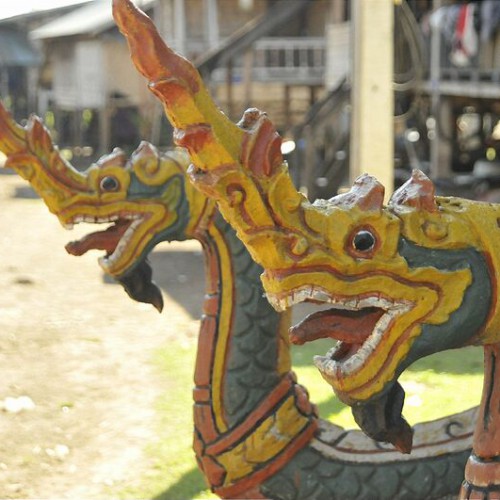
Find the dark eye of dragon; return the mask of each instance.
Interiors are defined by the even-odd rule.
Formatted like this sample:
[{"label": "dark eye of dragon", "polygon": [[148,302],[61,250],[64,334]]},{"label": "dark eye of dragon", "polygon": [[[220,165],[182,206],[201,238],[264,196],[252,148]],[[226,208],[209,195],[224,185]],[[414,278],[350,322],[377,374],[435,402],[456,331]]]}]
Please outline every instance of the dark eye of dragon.
[{"label": "dark eye of dragon", "polygon": [[119,187],[119,183],[117,179],[115,177],[111,176],[106,176],[101,179],[100,186],[101,190],[104,191],[110,192],[117,191]]},{"label": "dark eye of dragon", "polygon": [[357,233],[356,233],[352,241],[353,246],[357,251],[362,252],[367,252],[373,249],[375,245],[376,241],[374,235],[370,231],[366,230],[361,230]]}]

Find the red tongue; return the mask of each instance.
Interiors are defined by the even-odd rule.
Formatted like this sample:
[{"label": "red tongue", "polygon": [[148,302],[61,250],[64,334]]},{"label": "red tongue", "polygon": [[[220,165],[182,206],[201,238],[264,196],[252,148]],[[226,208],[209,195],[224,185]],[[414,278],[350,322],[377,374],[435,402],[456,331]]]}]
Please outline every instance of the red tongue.
[{"label": "red tongue", "polygon": [[384,310],[373,308],[356,311],[352,311],[333,309],[322,311],[309,315],[300,323],[290,328],[289,333],[290,341],[294,344],[300,345],[304,343],[322,338],[331,338],[342,341],[349,344],[362,344],[372,332],[376,323],[384,313]]},{"label": "red tongue", "polygon": [[79,240],[68,243],[65,247],[66,251],[72,255],[80,256],[92,249],[103,250],[109,254],[113,253],[121,238],[125,232],[129,225],[129,221],[118,221],[117,223],[105,230],[88,234]]}]

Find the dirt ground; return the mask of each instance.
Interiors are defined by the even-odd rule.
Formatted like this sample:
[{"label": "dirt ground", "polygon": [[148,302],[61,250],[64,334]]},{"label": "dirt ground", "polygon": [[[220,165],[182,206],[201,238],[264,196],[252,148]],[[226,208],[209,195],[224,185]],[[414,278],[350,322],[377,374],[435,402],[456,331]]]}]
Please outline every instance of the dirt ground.
[{"label": "dirt ground", "polygon": [[[152,257],[156,281],[172,295],[164,294],[168,314],[159,315],[152,307],[131,302],[119,285],[106,282],[97,263],[98,251],[79,258],[69,256],[63,248],[66,243],[90,230],[82,225],[69,232],[63,229],[41,201],[32,197],[26,183],[16,176],[3,174],[0,178],[0,407],[0,490],[0,498],[50,498],[87,499],[112,498],[109,492],[138,478],[149,463],[142,450],[152,440],[155,421],[154,401],[164,389],[151,359],[153,353],[174,336],[193,343],[197,333],[203,285],[202,259],[199,245],[195,242],[162,246]],[[16,403],[25,403],[25,409],[16,408]]]}]

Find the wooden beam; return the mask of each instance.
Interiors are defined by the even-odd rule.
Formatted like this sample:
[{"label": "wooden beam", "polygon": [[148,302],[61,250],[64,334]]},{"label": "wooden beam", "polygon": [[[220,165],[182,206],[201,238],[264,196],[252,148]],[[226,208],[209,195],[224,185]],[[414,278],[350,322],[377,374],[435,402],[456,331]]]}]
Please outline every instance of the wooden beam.
[{"label": "wooden beam", "polygon": [[350,157],[350,169],[351,181],[363,173],[373,174],[386,188],[386,195],[390,195],[393,189],[394,140],[393,115],[394,105],[393,83],[393,48],[394,0],[353,0],[353,51],[354,65],[352,75],[352,115]]}]

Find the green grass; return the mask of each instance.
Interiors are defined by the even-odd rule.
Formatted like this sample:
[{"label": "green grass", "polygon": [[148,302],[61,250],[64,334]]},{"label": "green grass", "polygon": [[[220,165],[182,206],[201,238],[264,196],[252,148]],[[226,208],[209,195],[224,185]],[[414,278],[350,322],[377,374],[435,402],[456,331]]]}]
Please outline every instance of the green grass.
[{"label": "green grass", "polygon": [[[483,371],[483,349],[478,347],[467,348],[439,353],[420,360],[405,371],[399,379],[406,393],[404,411],[404,416],[412,425],[418,422],[431,420],[472,407],[479,404],[482,389]],[[348,408],[336,398],[316,369],[310,362],[315,354],[324,354],[331,345],[331,341],[319,341],[293,349],[293,363],[299,382],[307,387],[312,401],[318,405],[321,417],[347,428],[358,428]]]},{"label": "green grass", "polygon": [[[157,356],[155,361],[164,380],[165,394],[158,403],[159,422],[156,442],[148,446],[147,455],[154,463],[150,471],[132,486],[118,493],[123,498],[149,498],[160,500],[216,499],[207,488],[203,478],[197,467],[192,449],[192,380],[196,346],[194,340],[192,344],[170,343]],[[481,348],[469,348],[437,354],[422,360],[411,367],[399,378],[406,392],[404,415],[412,423],[430,420],[471,407],[479,403],[482,386],[483,360]],[[300,382],[308,388],[312,400],[319,406],[321,417],[348,428],[356,427],[349,409],[335,398],[330,388],[321,377],[311,362],[314,355],[325,353],[329,346],[328,340],[296,348],[292,351],[294,368]]]},{"label": "green grass", "polygon": [[197,467],[192,446],[193,435],[192,406],[193,373],[197,342],[183,343],[172,342],[158,353],[154,361],[164,382],[165,392],[156,405],[159,417],[156,441],[147,447],[146,454],[153,459],[153,467],[138,483],[119,492],[120,498],[149,498],[159,500],[218,499],[209,491],[202,475]]}]

